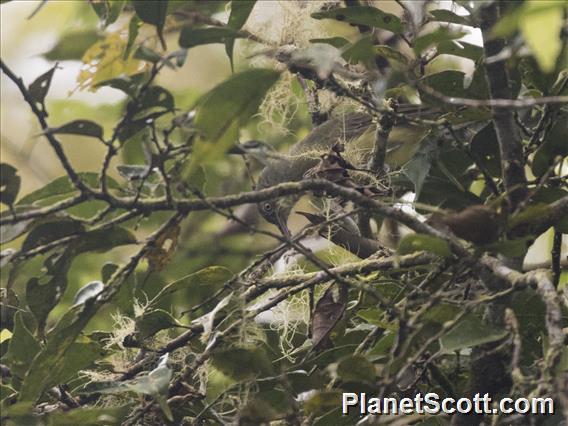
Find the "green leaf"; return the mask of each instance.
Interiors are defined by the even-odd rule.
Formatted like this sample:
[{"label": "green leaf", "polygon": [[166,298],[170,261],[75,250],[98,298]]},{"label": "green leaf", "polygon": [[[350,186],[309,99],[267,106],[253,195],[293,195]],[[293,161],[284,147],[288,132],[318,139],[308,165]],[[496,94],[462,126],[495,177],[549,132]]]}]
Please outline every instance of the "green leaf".
[{"label": "green leaf", "polygon": [[168,8],[168,0],[132,0],[135,11],[138,16],[143,22],[148,23],[156,27],[157,33],[163,48],[166,49],[166,45],[163,36],[163,28],[164,26]]},{"label": "green leaf", "polygon": [[237,138],[239,128],[247,123],[250,118],[256,113],[266,93],[279,78],[280,72],[266,69],[252,69],[234,75],[211,90],[198,101],[195,123],[196,128],[201,132],[203,137],[196,141],[191,161],[193,166],[188,169],[189,174],[193,173],[199,164],[211,161],[223,155],[228,148]]},{"label": "green leaf", "polygon": [[199,304],[203,302],[212,295],[226,282],[234,275],[226,268],[219,266],[211,266],[183,277],[165,286],[154,298],[151,302],[149,306],[156,306],[164,299],[183,290],[183,295],[177,296],[183,298],[187,307],[191,307]]},{"label": "green leaf", "polygon": [[102,37],[96,29],[82,29],[65,33],[51,49],[42,55],[47,59],[53,61],[76,60],[81,60],[86,50],[96,42],[102,39]]},{"label": "green leaf", "polygon": [[483,54],[483,48],[479,46],[459,40],[460,41],[453,40],[448,41],[443,41],[437,44],[437,51],[438,55],[445,54],[471,59],[473,61],[478,61]]},{"label": "green leaf", "polygon": [[167,311],[157,309],[145,312],[142,316],[136,318],[136,327],[137,337],[142,340],[152,336],[161,330],[173,327],[176,327],[180,325]]},{"label": "green leaf", "polygon": [[366,36],[368,37],[363,37],[348,47],[344,47],[342,55],[344,59],[353,64],[361,63],[367,67],[373,66],[376,53],[370,36]]},{"label": "green leaf", "polygon": [[122,10],[124,6],[125,2],[124,0],[101,0],[103,1],[91,2],[90,3],[93,9],[99,18],[104,28],[116,21]]},{"label": "green leaf", "polygon": [[40,344],[26,326],[23,317],[24,313],[19,311],[15,314],[14,321],[14,328],[12,336],[9,342],[8,351],[2,358],[2,363],[6,364],[16,376],[23,378],[27,372],[34,358],[41,349]]},{"label": "green leaf", "polygon": [[211,358],[213,366],[224,374],[236,380],[241,380],[271,376],[274,372],[272,364],[267,354],[263,348],[250,345],[242,345],[220,350],[213,352]]},{"label": "green leaf", "polygon": [[[436,155],[437,149],[437,141],[433,138],[426,138],[426,140],[422,142],[420,146],[410,161],[403,167],[403,172],[414,185],[414,190],[417,198],[419,197],[426,178],[430,170],[431,165]],[[390,164],[388,156],[386,161]]]},{"label": "green leaf", "polygon": [[377,8],[368,6],[362,6],[358,7],[333,9],[326,11],[312,13],[310,17],[317,19],[332,19],[357,25],[364,25],[379,28],[390,31],[396,34],[402,34],[404,31],[404,27],[400,19],[395,15],[384,12]]},{"label": "green leaf", "polygon": [[458,15],[451,11],[446,9],[438,9],[436,10],[432,10],[428,12],[431,16],[431,20],[435,21],[453,23],[462,25],[471,26],[470,20],[466,16],[462,16]]},{"label": "green leaf", "polygon": [[349,44],[351,43],[346,39],[342,37],[331,37],[329,38],[321,38],[309,39],[310,43],[314,44],[318,44],[322,43],[324,44],[328,44],[336,48],[340,49]]},{"label": "green leaf", "polygon": [[471,153],[475,156],[478,162],[487,169],[491,176],[497,177],[501,176],[501,164],[499,146],[496,133],[493,124],[491,122],[474,135],[471,141],[470,146]]},{"label": "green leaf", "polygon": [[[559,35],[562,30],[566,5],[564,2],[529,0],[523,3],[524,12],[521,17],[519,22],[519,26],[524,38],[531,49],[541,68],[544,72],[549,72],[554,70],[557,58],[562,48],[562,41]],[[557,7],[542,7],[548,5],[554,4]]]},{"label": "green leaf", "polygon": [[496,242],[487,246],[486,250],[498,253],[508,258],[524,258],[529,248],[534,242],[534,236],[529,236],[520,239],[503,241]]},{"label": "green leaf", "polygon": [[[231,3],[231,10],[228,21],[228,27],[234,30],[240,30],[246,22],[257,0],[241,0],[237,1],[233,0]],[[225,40],[225,49],[230,61],[231,68],[234,72],[233,55],[235,37]]]},{"label": "green leaf", "polygon": [[118,426],[122,425],[127,416],[132,413],[132,407],[128,405],[123,406],[98,408],[100,407],[86,407],[78,408],[65,412],[53,412],[48,414],[45,419],[48,426],[75,426],[79,425],[84,426]]},{"label": "green leaf", "polygon": [[[44,201],[52,197],[68,195],[77,191],[76,187],[72,183],[67,175],[66,175],[59,178],[57,178],[43,187],[21,198],[17,204],[18,206],[33,205],[39,201]],[[81,180],[90,187],[97,188],[99,177],[97,173],[91,172],[82,172],[78,174]],[[107,178],[109,183],[109,188],[114,189],[120,188],[120,186],[113,178]]]},{"label": "green leaf", "polygon": [[0,163],[0,202],[8,206],[12,206],[17,197],[20,187],[21,182],[21,178],[17,174],[17,169],[10,165],[6,163]]},{"label": "green leaf", "polygon": [[568,145],[567,141],[568,129],[568,114],[560,114],[557,118],[553,126],[546,134],[544,141],[535,153],[532,165],[532,170],[535,176],[541,176],[545,174],[554,163],[556,157],[568,157]]},{"label": "green leaf", "polygon": [[408,64],[409,60],[407,56],[398,50],[386,45],[381,45],[379,46],[375,46],[375,50],[379,56],[381,56],[389,60],[393,60],[402,64]]},{"label": "green leaf", "polygon": [[441,27],[429,33],[416,38],[414,42],[413,48],[417,55],[419,54],[432,45],[437,43],[444,42],[461,38],[468,33],[462,31],[456,32],[449,29],[445,27]]},{"label": "green leaf", "polygon": [[78,135],[94,137],[98,139],[103,140],[103,128],[98,124],[89,120],[76,120],[59,127],[47,129],[45,133],[54,134],[74,134]]},{"label": "green leaf", "polygon": [[167,111],[171,111],[175,108],[175,104],[174,99],[171,93],[162,87],[158,86],[152,86],[146,90],[140,100],[140,109],[159,108],[163,108]]},{"label": "green leaf", "polygon": [[226,43],[237,38],[242,38],[238,32],[231,28],[220,27],[197,28],[190,26],[184,26],[181,31],[179,41],[180,46],[188,49],[200,45],[216,43]]},{"label": "green leaf", "polygon": [[397,252],[401,255],[410,254],[419,251],[427,251],[440,256],[445,257],[451,256],[451,251],[446,241],[433,236],[422,234],[409,234],[400,241]]},{"label": "green leaf", "polygon": [[128,28],[128,39],[124,51],[123,56],[123,60],[127,60],[130,55],[136,39],[137,38],[141,22],[137,15],[133,15],[130,20]]},{"label": "green leaf", "polygon": [[340,360],[337,367],[337,374],[343,381],[354,382],[374,383],[376,376],[375,369],[372,363],[367,360],[366,358],[361,355],[351,355]]},{"label": "green leaf", "polygon": [[45,73],[38,77],[35,81],[30,84],[28,88],[29,94],[33,101],[37,104],[43,104],[46,96],[49,90],[52,78],[57,66],[57,64]]},{"label": "green leaf", "polygon": [[97,296],[104,288],[104,284],[100,281],[92,281],[79,289],[76,294],[73,301],[73,306],[76,305],[85,303],[89,300]]},{"label": "green leaf", "polygon": [[22,250],[26,251],[70,235],[76,234],[84,231],[84,226],[79,222],[72,219],[56,219],[41,223],[31,230],[22,245]]},{"label": "green leaf", "polygon": [[440,339],[441,348],[448,352],[451,352],[500,340],[509,334],[507,331],[485,323],[481,320],[473,315],[467,315],[458,322],[458,324],[442,337]]}]

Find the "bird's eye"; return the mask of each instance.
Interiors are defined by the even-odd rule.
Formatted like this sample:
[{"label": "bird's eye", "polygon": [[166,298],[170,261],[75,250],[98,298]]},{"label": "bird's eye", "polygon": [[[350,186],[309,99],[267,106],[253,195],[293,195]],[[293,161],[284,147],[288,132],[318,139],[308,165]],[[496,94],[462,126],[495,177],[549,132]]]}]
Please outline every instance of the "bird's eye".
[{"label": "bird's eye", "polygon": [[263,206],[264,211],[266,212],[270,212],[272,209],[272,205],[269,203],[265,203]]}]

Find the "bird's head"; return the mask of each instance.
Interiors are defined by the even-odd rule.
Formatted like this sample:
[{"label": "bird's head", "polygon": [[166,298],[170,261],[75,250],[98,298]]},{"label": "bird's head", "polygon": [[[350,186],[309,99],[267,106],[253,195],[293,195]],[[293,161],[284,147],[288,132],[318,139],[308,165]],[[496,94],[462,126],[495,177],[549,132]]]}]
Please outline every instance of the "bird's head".
[{"label": "bird's head", "polygon": [[277,226],[284,236],[289,237],[291,234],[287,225],[288,218],[292,209],[294,202],[288,197],[282,197],[275,199],[261,202],[257,205],[260,213],[265,220]]}]

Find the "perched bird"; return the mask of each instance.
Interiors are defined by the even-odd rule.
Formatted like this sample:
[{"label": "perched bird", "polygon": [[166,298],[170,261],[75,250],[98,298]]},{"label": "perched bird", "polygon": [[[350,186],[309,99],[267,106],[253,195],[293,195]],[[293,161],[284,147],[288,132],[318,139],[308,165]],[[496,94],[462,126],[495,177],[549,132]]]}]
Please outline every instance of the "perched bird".
[{"label": "perched bird", "polygon": [[427,221],[430,226],[443,230],[449,229],[454,234],[460,238],[478,245],[490,244],[498,239],[503,227],[503,218],[501,214],[489,206],[483,205],[472,205],[458,212],[453,212],[444,214],[440,213],[433,213]]},{"label": "perched bird", "polygon": [[[246,153],[257,159],[265,166],[259,177],[257,189],[269,188],[284,182],[292,182],[304,179],[306,172],[315,166],[323,155],[329,152],[332,147],[338,143],[345,143],[345,155],[356,167],[365,168],[372,152],[375,136],[376,125],[371,115],[359,112],[354,112],[333,118],[316,127],[302,140],[293,145],[286,155],[280,154],[263,143],[252,141],[237,146],[233,151],[239,153]],[[393,167],[400,166],[411,158],[428,132],[428,128],[409,123],[394,127],[389,136],[386,163]],[[284,235],[289,235],[287,221],[293,207],[298,200],[299,196],[287,196],[262,202],[258,206],[261,215],[269,222],[278,226]]]}]

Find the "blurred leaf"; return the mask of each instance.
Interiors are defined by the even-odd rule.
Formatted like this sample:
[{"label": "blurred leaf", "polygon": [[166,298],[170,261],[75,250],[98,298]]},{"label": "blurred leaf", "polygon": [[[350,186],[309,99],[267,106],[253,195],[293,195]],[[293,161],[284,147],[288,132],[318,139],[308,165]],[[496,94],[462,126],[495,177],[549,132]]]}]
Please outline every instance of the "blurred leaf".
[{"label": "blurred leaf", "polygon": [[532,171],[535,176],[541,176],[545,174],[554,163],[556,157],[568,157],[568,145],[567,141],[568,129],[568,114],[560,114],[557,118],[552,127],[546,134],[545,139],[535,153],[532,165]]},{"label": "blurred leaf", "polygon": [[134,58],[149,62],[155,64],[159,62],[163,59],[162,55],[154,50],[144,45],[140,45],[134,54]]},{"label": "blurred leaf", "polygon": [[129,76],[119,77],[108,80],[102,81],[96,85],[97,88],[107,86],[121,91],[127,94],[128,96],[133,97],[139,85],[141,85],[146,75],[145,73],[140,73],[132,75]]},{"label": "blurred leaf", "polygon": [[[11,241],[17,238],[29,230],[30,225],[33,223],[33,220],[26,220],[24,221],[20,221],[13,224],[3,224],[1,228],[0,235],[0,245]],[[5,212],[10,213],[9,210]]]},{"label": "blurred leaf", "polygon": [[[422,78],[421,82],[426,85],[446,96],[455,97],[466,97],[466,90],[464,86],[464,73],[460,71],[450,70],[446,70],[438,73],[428,75]],[[427,93],[424,93],[425,98],[430,99]],[[435,104],[440,102],[436,99],[434,99]]]},{"label": "blurred leaf", "polygon": [[219,27],[197,28],[190,26],[185,26],[180,33],[179,44],[180,46],[188,49],[200,45],[216,43],[226,43],[237,38],[243,38],[238,32],[231,28],[225,27]]},{"label": "blurred leaf", "polygon": [[268,356],[263,348],[251,345],[243,345],[219,350],[212,353],[211,359],[213,366],[224,374],[236,380],[241,380],[266,377],[274,374],[273,366]]},{"label": "blurred leaf", "polygon": [[137,15],[133,15],[130,20],[128,28],[128,39],[124,51],[123,56],[123,60],[127,60],[131,53],[140,28],[141,22]]},{"label": "blurred leaf", "polygon": [[386,45],[381,45],[379,46],[375,46],[375,50],[379,56],[383,56],[387,59],[396,61],[402,64],[408,64],[409,60],[407,56],[398,50]]},{"label": "blurred leaf", "polygon": [[462,16],[458,15],[451,11],[446,9],[437,9],[435,10],[431,10],[428,12],[431,17],[431,19],[435,21],[452,23],[462,25],[471,26],[470,20],[466,16]]},{"label": "blurred leaf", "polygon": [[21,182],[21,178],[17,174],[17,169],[10,165],[6,163],[0,163],[0,202],[8,206],[12,206],[17,197],[20,187]]},{"label": "blurred leaf", "polygon": [[155,1],[151,0],[131,0],[136,13],[141,20],[156,27],[157,33],[162,45],[163,49],[166,50],[166,45],[163,36],[163,30],[166,18],[168,7],[168,1],[166,0]]},{"label": "blurred leaf", "polygon": [[150,167],[146,165],[118,165],[117,170],[120,174],[122,176],[128,180],[136,180],[141,179],[149,175]]},{"label": "blurred leaf", "polygon": [[496,252],[508,258],[524,258],[528,250],[534,241],[534,236],[529,236],[520,239],[512,240],[501,241],[493,243],[487,246],[488,251]]},{"label": "blurred leaf", "polygon": [[48,414],[45,419],[41,419],[47,421],[47,425],[52,426],[75,426],[79,425],[84,426],[120,426],[126,418],[132,411],[132,407],[128,405],[120,406],[104,407],[78,408],[65,412],[53,412]]},{"label": "blurred leaf", "polygon": [[38,77],[35,81],[30,84],[28,88],[29,94],[32,100],[37,104],[43,104],[44,101],[47,94],[48,93],[53,75],[57,67],[57,64],[45,73]]},{"label": "blurred leaf", "polygon": [[2,363],[9,367],[13,374],[23,379],[31,363],[35,356],[41,349],[41,345],[35,338],[25,325],[22,312],[16,312],[14,319],[14,328],[12,336],[9,342],[8,351],[2,358]]},{"label": "blurred leaf", "polygon": [[376,379],[376,373],[373,364],[367,360],[363,355],[353,355],[341,359],[337,367],[337,375],[344,381],[370,383],[374,383]]},{"label": "blurred leaf", "polygon": [[307,413],[313,415],[319,414],[320,415],[330,410],[337,408],[338,402],[341,401],[342,395],[341,391],[337,390],[338,391],[319,391],[312,395],[305,401],[304,406]]},{"label": "blurred leaf", "polygon": [[96,42],[102,38],[96,29],[82,29],[65,33],[50,50],[42,55],[48,60],[54,61],[77,60],[81,60],[86,50]]},{"label": "blurred leaf", "polygon": [[98,124],[94,122],[87,120],[76,120],[56,128],[51,128],[47,129],[45,133],[54,134],[73,134],[85,136],[89,136],[97,138],[103,141],[103,128]]},{"label": "blurred leaf", "polygon": [[[520,15],[519,26],[525,40],[530,47],[540,66],[543,71],[548,72],[553,70],[562,47],[562,41],[559,35],[562,30],[566,5],[564,2],[552,1],[541,1],[529,0],[524,2],[522,7],[525,11]],[[546,7],[553,5],[557,7]]]},{"label": "blurred leaf", "polygon": [[103,28],[115,22],[118,17],[124,6],[125,2],[124,0],[103,0],[97,1],[89,2],[95,12],[99,18],[103,26]]},{"label": "blurred leaf", "polygon": [[173,97],[171,93],[167,90],[162,87],[158,86],[151,86],[146,90],[141,98],[140,97],[139,104],[141,109],[158,108],[163,108],[167,111],[172,111],[175,106],[175,102]]},{"label": "blurred leaf", "polygon": [[500,340],[509,334],[507,331],[485,323],[478,318],[472,315],[468,315],[459,321],[457,325],[442,337],[440,339],[440,343],[443,349],[447,352],[457,351],[463,349],[480,345]]},{"label": "blurred leaf", "polygon": [[[236,30],[240,30],[246,22],[257,0],[233,0],[231,3],[231,10],[227,24],[229,28]],[[225,41],[225,49],[230,61],[231,68],[234,72],[233,53],[235,38],[230,38]]]},{"label": "blurred leaf", "polygon": [[310,43],[315,44],[328,44],[334,47],[339,49],[351,43],[348,40],[342,37],[331,37],[329,38],[321,38],[309,39]]},{"label": "blurred leaf", "polygon": [[[362,37],[358,40],[347,47],[344,47],[342,55],[344,59],[353,64],[361,63],[368,68],[373,66],[376,53],[370,36]],[[329,70],[333,70],[333,63]]]},{"label": "blurred leaf", "polygon": [[396,34],[402,34],[404,30],[401,20],[395,15],[384,12],[377,8],[368,6],[358,6],[360,7],[331,9],[326,11],[312,13],[310,17],[317,19],[332,19],[357,25],[364,25],[379,28],[390,31]]},{"label": "blurred leaf", "polygon": [[223,155],[230,145],[236,140],[239,128],[245,124],[257,111],[266,93],[279,78],[280,72],[266,69],[252,69],[234,75],[211,90],[198,101],[198,107],[195,119],[195,127],[201,131],[204,137],[198,140],[195,144],[191,162],[193,166],[189,168],[188,173],[190,176],[200,164],[211,161]]},{"label": "blurred leaf", "polygon": [[446,241],[433,236],[422,234],[408,234],[400,241],[397,253],[401,255],[410,254],[419,251],[427,251],[440,256],[445,257],[451,256],[451,251]]},{"label": "blurred leaf", "polygon": [[465,58],[470,59],[475,62],[479,60],[483,54],[483,48],[479,46],[459,40],[452,40],[448,41],[443,41],[437,44],[437,54],[445,54],[457,56]]},{"label": "blurred leaf", "polygon": [[440,27],[427,34],[420,36],[415,39],[413,47],[414,51],[418,54],[422,53],[424,50],[436,43],[446,42],[457,39],[461,38],[468,33],[462,31],[456,32],[449,29],[445,27]]}]

